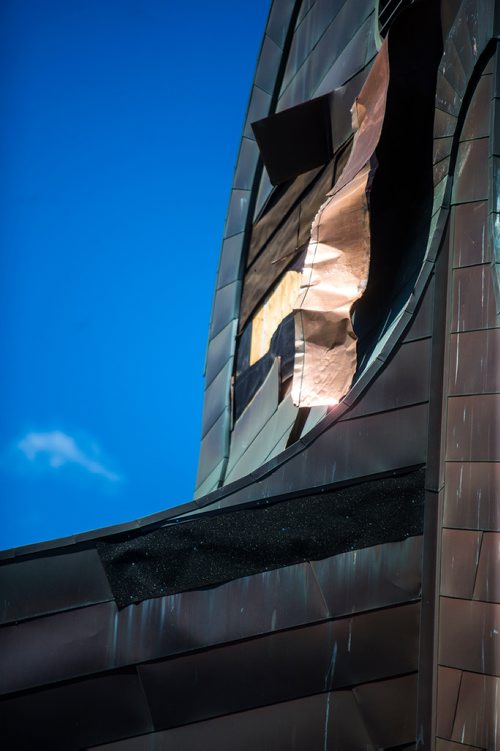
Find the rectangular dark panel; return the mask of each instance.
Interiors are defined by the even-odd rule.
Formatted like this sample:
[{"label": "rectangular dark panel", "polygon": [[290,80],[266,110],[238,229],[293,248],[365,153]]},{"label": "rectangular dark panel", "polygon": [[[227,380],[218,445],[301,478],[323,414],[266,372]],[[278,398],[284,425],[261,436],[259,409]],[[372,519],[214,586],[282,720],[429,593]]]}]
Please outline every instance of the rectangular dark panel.
[{"label": "rectangular dark panel", "polygon": [[481,394],[500,392],[500,329],[488,329],[479,331],[459,333],[450,335],[449,376],[448,394],[452,395]]},{"label": "rectangular dark panel", "polygon": [[331,121],[330,117],[331,101],[330,95],[324,95],[278,113],[252,124],[253,129],[262,158],[273,185],[277,185],[326,163],[332,158]]},{"label": "rectangular dark panel", "polygon": [[447,463],[446,468],[445,500],[443,525],[450,527],[500,531],[500,464],[484,462]]},{"label": "rectangular dark panel", "polygon": [[492,280],[492,271],[489,263],[478,266],[456,269],[453,274],[453,298],[451,332],[458,332],[481,329],[494,328],[498,325],[495,304],[495,299]]},{"label": "rectangular dark panel", "polygon": [[492,395],[456,396],[448,399],[447,439],[446,453],[446,461],[500,461],[500,394]]},{"label": "rectangular dark panel", "polygon": [[402,541],[347,552],[324,560],[311,562],[320,585],[331,616],[337,617],[341,615],[392,605],[415,599],[420,596],[421,580],[421,556],[422,538],[418,536]]},{"label": "rectangular dark panel", "polygon": [[473,596],[476,599],[484,601],[500,603],[500,534],[486,532],[483,535],[479,562]]},{"label": "rectangular dark panel", "polygon": [[500,723],[500,704],[498,700],[500,693],[500,679],[493,676],[464,673],[461,685],[457,710],[452,737],[453,740],[481,748],[494,750],[498,748]]},{"label": "rectangular dark panel", "polygon": [[475,601],[463,600],[440,597],[440,631],[439,660],[440,664],[450,667],[493,675],[500,675],[500,605]]},{"label": "rectangular dark panel", "polygon": [[416,734],[417,674],[404,677],[356,687],[353,691],[358,702],[368,731],[374,742],[375,748],[386,748],[414,742]]},{"label": "rectangular dark panel", "polygon": [[462,672],[454,669],[438,666],[437,720],[436,729],[437,735],[446,738],[451,738],[456,711]]},{"label": "rectangular dark panel", "polygon": [[440,594],[451,597],[472,598],[481,544],[482,533],[468,530],[443,529],[442,534],[441,563],[441,583]]},{"label": "rectangular dark panel", "polygon": [[50,554],[26,560],[18,560],[2,564],[0,568],[0,623],[4,623],[68,609],[111,600],[112,594],[99,555],[95,549],[73,552],[64,552],[59,555]]},{"label": "rectangular dark panel", "polygon": [[149,732],[152,728],[148,707],[136,673],[122,671],[114,674],[68,684],[58,687],[8,698],[0,700],[0,726],[4,748],[19,751],[31,751],[35,749],[55,751],[71,751],[128,737]]}]

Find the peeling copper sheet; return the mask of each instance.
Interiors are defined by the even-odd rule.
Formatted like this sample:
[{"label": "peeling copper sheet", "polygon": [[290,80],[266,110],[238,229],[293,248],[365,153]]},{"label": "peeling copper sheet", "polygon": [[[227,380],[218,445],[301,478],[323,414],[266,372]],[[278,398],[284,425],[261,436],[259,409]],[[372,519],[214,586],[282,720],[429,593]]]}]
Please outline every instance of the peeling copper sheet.
[{"label": "peeling copper sheet", "polygon": [[354,302],[360,298],[366,287],[368,277],[370,253],[370,227],[367,191],[371,174],[370,163],[381,135],[389,81],[388,42],[384,42],[372,69],[353,108],[353,121],[357,128],[350,157],[340,177],[313,222],[310,241],[302,274],[302,288],[296,302],[296,352],[292,394],[295,405],[306,407],[337,404],[350,387],[356,366],[356,340],[350,314]]},{"label": "peeling copper sheet", "polygon": [[250,366],[254,364],[269,351],[272,337],[279,325],[293,310],[293,304],[299,291],[300,279],[300,273],[290,269],[283,276],[275,288],[257,311],[252,319],[252,328],[250,350]]}]

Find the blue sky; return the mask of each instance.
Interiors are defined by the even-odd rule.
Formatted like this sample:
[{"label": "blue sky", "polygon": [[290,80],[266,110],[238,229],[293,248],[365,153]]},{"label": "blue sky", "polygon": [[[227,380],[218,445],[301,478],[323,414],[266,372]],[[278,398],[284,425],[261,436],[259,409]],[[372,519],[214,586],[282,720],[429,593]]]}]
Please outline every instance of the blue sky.
[{"label": "blue sky", "polygon": [[268,0],[181,3],[165,0],[3,0],[0,6],[0,188],[2,363],[0,446],[1,548],[57,537],[143,516],[191,499],[198,455],[203,389],[203,369],[211,302],[228,196],[252,77],[268,10]]}]

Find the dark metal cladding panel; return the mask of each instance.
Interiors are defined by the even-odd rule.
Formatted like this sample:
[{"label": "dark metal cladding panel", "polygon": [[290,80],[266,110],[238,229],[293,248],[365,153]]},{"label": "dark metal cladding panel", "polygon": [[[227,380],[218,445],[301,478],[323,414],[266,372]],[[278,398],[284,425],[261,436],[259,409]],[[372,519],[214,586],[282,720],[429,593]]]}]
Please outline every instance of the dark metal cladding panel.
[{"label": "dark metal cladding panel", "polygon": [[274,635],[214,649],[204,652],[139,667],[139,672],[151,709],[155,728],[160,729],[182,725],[218,716],[314,694],[331,688],[329,669],[336,640],[333,625],[328,623],[317,626],[281,632]]},{"label": "dark metal cladding panel", "polygon": [[212,339],[230,323],[238,314],[238,307],[240,288],[240,282],[238,281],[227,285],[217,290],[214,301],[210,331],[210,338]]},{"label": "dark metal cladding panel", "polygon": [[[353,407],[347,411],[341,420],[351,419],[372,413],[379,413],[398,408],[428,401],[429,397],[431,339],[422,339],[410,343],[404,344],[399,347],[390,361],[376,377],[370,386]],[[349,394],[345,400],[349,404]],[[419,367],[414,367],[417,362]]]},{"label": "dark metal cladding panel", "polygon": [[85,675],[115,667],[113,654],[109,648],[113,622],[116,612],[115,602],[92,606],[24,622],[18,625],[4,626],[0,631],[0,640],[1,650],[0,693],[10,692]]},{"label": "dark metal cladding panel", "polygon": [[471,141],[466,141],[459,144],[453,187],[452,202],[456,204],[474,201],[486,200],[488,196],[488,173],[489,139],[484,138]]},{"label": "dark metal cladding panel", "polygon": [[461,141],[487,137],[490,131],[490,117],[492,90],[492,75],[483,75],[480,79],[474,93],[467,112],[465,123],[460,136]]},{"label": "dark metal cladding panel", "polygon": [[496,394],[489,395],[459,396],[448,398],[447,444],[446,455],[447,461],[500,461],[500,395]]},{"label": "dark metal cladding panel", "polygon": [[68,552],[57,556],[49,555],[27,560],[18,560],[0,565],[0,623],[20,620],[72,608],[108,601],[113,597],[99,555],[95,549],[74,552]]},{"label": "dark metal cladding panel", "polygon": [[443,524],[448,527],[465,528],[484,530],[500,531],[500,463],[477,462],[458,463],[446,463],[446,479]]},{"label": "dark metal cladding panel", "polygon": [[373,742],[367,730],[357,702],[352,691],[337,691],[328,694],[327,710],[329,723],[328,727],[327,748],[333,751],[360,751],[370,751],[375,748]]},{"label": "dark metal cladding panel", "polygon": [[[339,481],[372,475],[400,467],[410,467],[425,463],[427,435],[427,404],[369,416],[334,424],[317,438],[311,445],[278,469],[266,482],[266,493],[285,492],[311,487],[311,479],[316,487]],[[311,478],[311,465],[315,468],[314,477]]]},{"label": "dark metal cladding panel", "polygon": [[243,135],[248,138],[254,138],[253,131],[251,127],[251,123],[264,118],[269,112],[272,99],[272,96],[255,85],[252,88]]},{"label": "dark metal cladding panel", "polygon": [[203,411],[202,428],[202,438],[206,435],[217,421],[227,404],[233,368],[233,361],[231,357],[226,363],[205,390],[205,406]]},{"label": "dark metal cladding panel", "polygon": [[390,543],[348,552],[319,561],[312,562],[312,566],[320,585],[331,616],[336,617],[365,610],[401,603],[419,598],[421,588],[422,536],[407,539],[401,542]]},{"label": "dark metal cladding panel", "polygon": [[239,270],[239,260],[242,250],[244,239],[244,233],[242,232],[228,238],[223,242],[219,264],[217,279],[218,288],[222,288],[232,283],[237,281]]},{"label": "dark metal cladding panel", "polygon": [[453,395],[482,394],[500,392],[500,329],[487,329],[478,331],[458,333],[450,335],[450,354],[448,394]]},{"label": "dark metal cladding panel", "polygon": [[119,612],[116,630],[117,653],[121,663],[138,662],[266,633],[281,629],[321,620],[327,617],[327,609],[309,564],[305,563],[286,567],[235,580],[221,586],[156,598],[130,606]]},{"label": "dark metal cladding panel", "polygon": [[325,680],[331,675],[331,687],[337,688],[410,672],[416,669],[418,660],[418,642],[420,607],[418,603],[411,604],[362,614],[338,620],[333,622],[334,645],[331,654],[331,660]]},{"label": "dark metal cladding panel", "polygon": [[435,165],[444,159],[450,156],[452,148],[453,141],[453,137],[444,137],[440,138],[436,138],[434,141],[433,156],[433,161]]},{"label": "dark metal cladding panel", "polygon": [[205,375],[207,388],[220,372],[231,356],[233,340],[236,334],[237,324],[236,318],[227,326],[210,342],[207,357]]},{"label": "dark metal cladding panel", "polygon": [[225,238],[241,232],[245,230],[247,218],[247,214],[249,207],[251,190],[239,190],[233,189],[231,195],[227,216],[225,230]]},{"label": "dark metal cladding panel", "polygon": [[[334,745],[335,736],[333,730],[336,691],[330,694],[323,694],[205,721],[108,746],[101,751],[223,751],[254,751],[258,749],[269,751],[339,751],[339,747]],[[347,747],[342,751],[357,751],[360,746]],[[367,751],[372,751],[374,747],[370,744]]]},{"label": "dark metal cladding panel", "polygon": [[[465,92],[468,83],[468,79],[463,68],[462,63],[458,54],[455,46],[447,33],[443,33],[443,37],[446,41],[443,61],[442,65],[445,70],[445,75],[451,86],[463,96]],[[441,4],[441,13],[442,19],[444,14],[449,13],[452,7],[460,4],[460,0],[447,0],[447,2]],[[446,22],[442,24],[445,26]]]},{"label": "dark metal cladding panel", "polygon": [[446,137],[454,135],[457,125],[457,118],[441,109],[437,108],[435,112],[434,127],[434,134],[436,138]]},{"label": "dark metal cladding panel", "polygon": [[493,676],[464,673],[462,679],[457,710],[452,737],[452,740],[493,751],[498,749],[500,740],[500,679]]},{"label": "dark metal cladding panel", "polygon": [[438,666],[437,713],[437,723],[436,727],[437,735],[443,738],[450,738],[452,733],[455,716],[456,711],[462,672],[454,669]]},{"label": "dark metal cladding panel", "polygon": [[500,534],[487,532],[483,534],[480,556],[473,596],[473,598],[484,601],[500,603]]},{"label": "dark metal cladding panel", "polygon": [[383,749],[415,741],[416,729],[417,674],[356,687],[353,692],[359,704],[368,731],[377,749]]},{"label": "dark metal cladding panel", "polygon": [[436,88],[436,104],[439,109],[444,111],[457,117],[461,107],[462,99],[461,93],[455,89],[446,76],[440,71],[438,74]]},{"label": "dark metal cladding panel", "polygon": [[0,723],[3,748],[19,751],[31,751],[35,749],[55,751],[72,751],[130,736],[149,732],[153,729],[146,701],[136,671],[122,672],[69,684],[0,700]]},{"label": "dark metal cladding panel", "polygon": [[257,145],[253,139],[243,137],[242,140],[233,182],[235,188],[250,190],[254,181],[255,171],[259,157],[259,150]]},{"label": "dark metal cladding panel", "polygon": [[304,103],[270,116],[252,125],[261,156],[272,184],[277,186],[297,176],[329,162],[333,155],[331,137],[330,106],[330,94],[322,97],[313,98]]},{"label": "dark metal cladding panel", "polygon": [[404,338],[405,342],[428,337],[432,335],[434,307],[434,295],[435,283],[434,276],[432,276],[420,302],[415,315],[413,316],[411,324]]},{"label": "dark metal cladding panel", "polygon": [[309,188],[322,171],[323,166],[297,176],[285,189],[278,189],[276,197],[272,204],[254,225],[252,231],[250,245],[247,256],[247,266],[252,262],[291,210],[296,202]]},{"label": "dark metal cladding panel", "polygon": [[442,536],[441,569],[441,583],[440,594],[450,597],[472,598],[482,536],[481,532],[465,530],[443,529]]},{"label": "dark metal cladding panel", "polygon": [[269,704],[340,687],[411,671],[416,667],[418,643],[418,605],[410,605],[282,632],[237,644],[216,648],[205,652],[138,667],[151,707],[156,729],[170,727],[265,704]]},{"label": "dark metal cladding panel", "polygon": [[200,449],[200,458],[196,483],[197,487],[201,485],[221,463],[221,462],[228,454],[228,441],[230,421],[229,409],[225,409],[219,418],[208,432],[202,439]]},{"label": "dark metal cladding panel", "polygon": [[463,600],[440,597],[440,630],[439,663],[449,667],[500,676],[500,605],[475,601]]},{"label": "dark metal cladding panel", "polygon": [[254,84],[268,93],[272,95],[274,88],[283,52],[278,44],[266,34],[264,38],[255,77]]},{"label": "dark metal cladding panel", "polygon": [[454,236],[453,241],[454,245],[453,262],[454,267],[461,267],[485,263],[490,260],[490,248],[488,240],[487,223],[487,201],[479,201],[452,207],[452,222],[454,226]]},{"label": "dark metal cladding panel", "polygon": [[436,186],[447,176],[450,170],[450,157],[447,157],[436,163],[433,167],[433,185]]},{"label": "dark metal cladding panel", "polygon": [[498,323],[495,307],[495,298],[493,289],[491,268],[489,264],[485,264],[476,266],[454,270],[453,278],[453,299],[451,332],[492,328],[496,327]]}]

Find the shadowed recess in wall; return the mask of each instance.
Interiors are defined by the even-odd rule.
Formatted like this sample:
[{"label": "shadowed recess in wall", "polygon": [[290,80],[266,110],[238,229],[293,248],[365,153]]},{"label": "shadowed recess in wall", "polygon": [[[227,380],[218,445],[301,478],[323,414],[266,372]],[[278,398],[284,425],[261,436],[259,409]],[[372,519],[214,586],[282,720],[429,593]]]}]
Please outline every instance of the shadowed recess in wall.
[{"label": "shadowed recess in wall", "polygon": [[127,533],[97,544],[113,593],[119,607],[153,597],[214,585],[233,579],[303,561],[321,559],[343,552],[394,541],[421,534],[423,528],[424,470],[420,469],[401,476],[373,480],[333,491],[236,511],[207,514],[192,521],[182,522],[141,534]]}]

